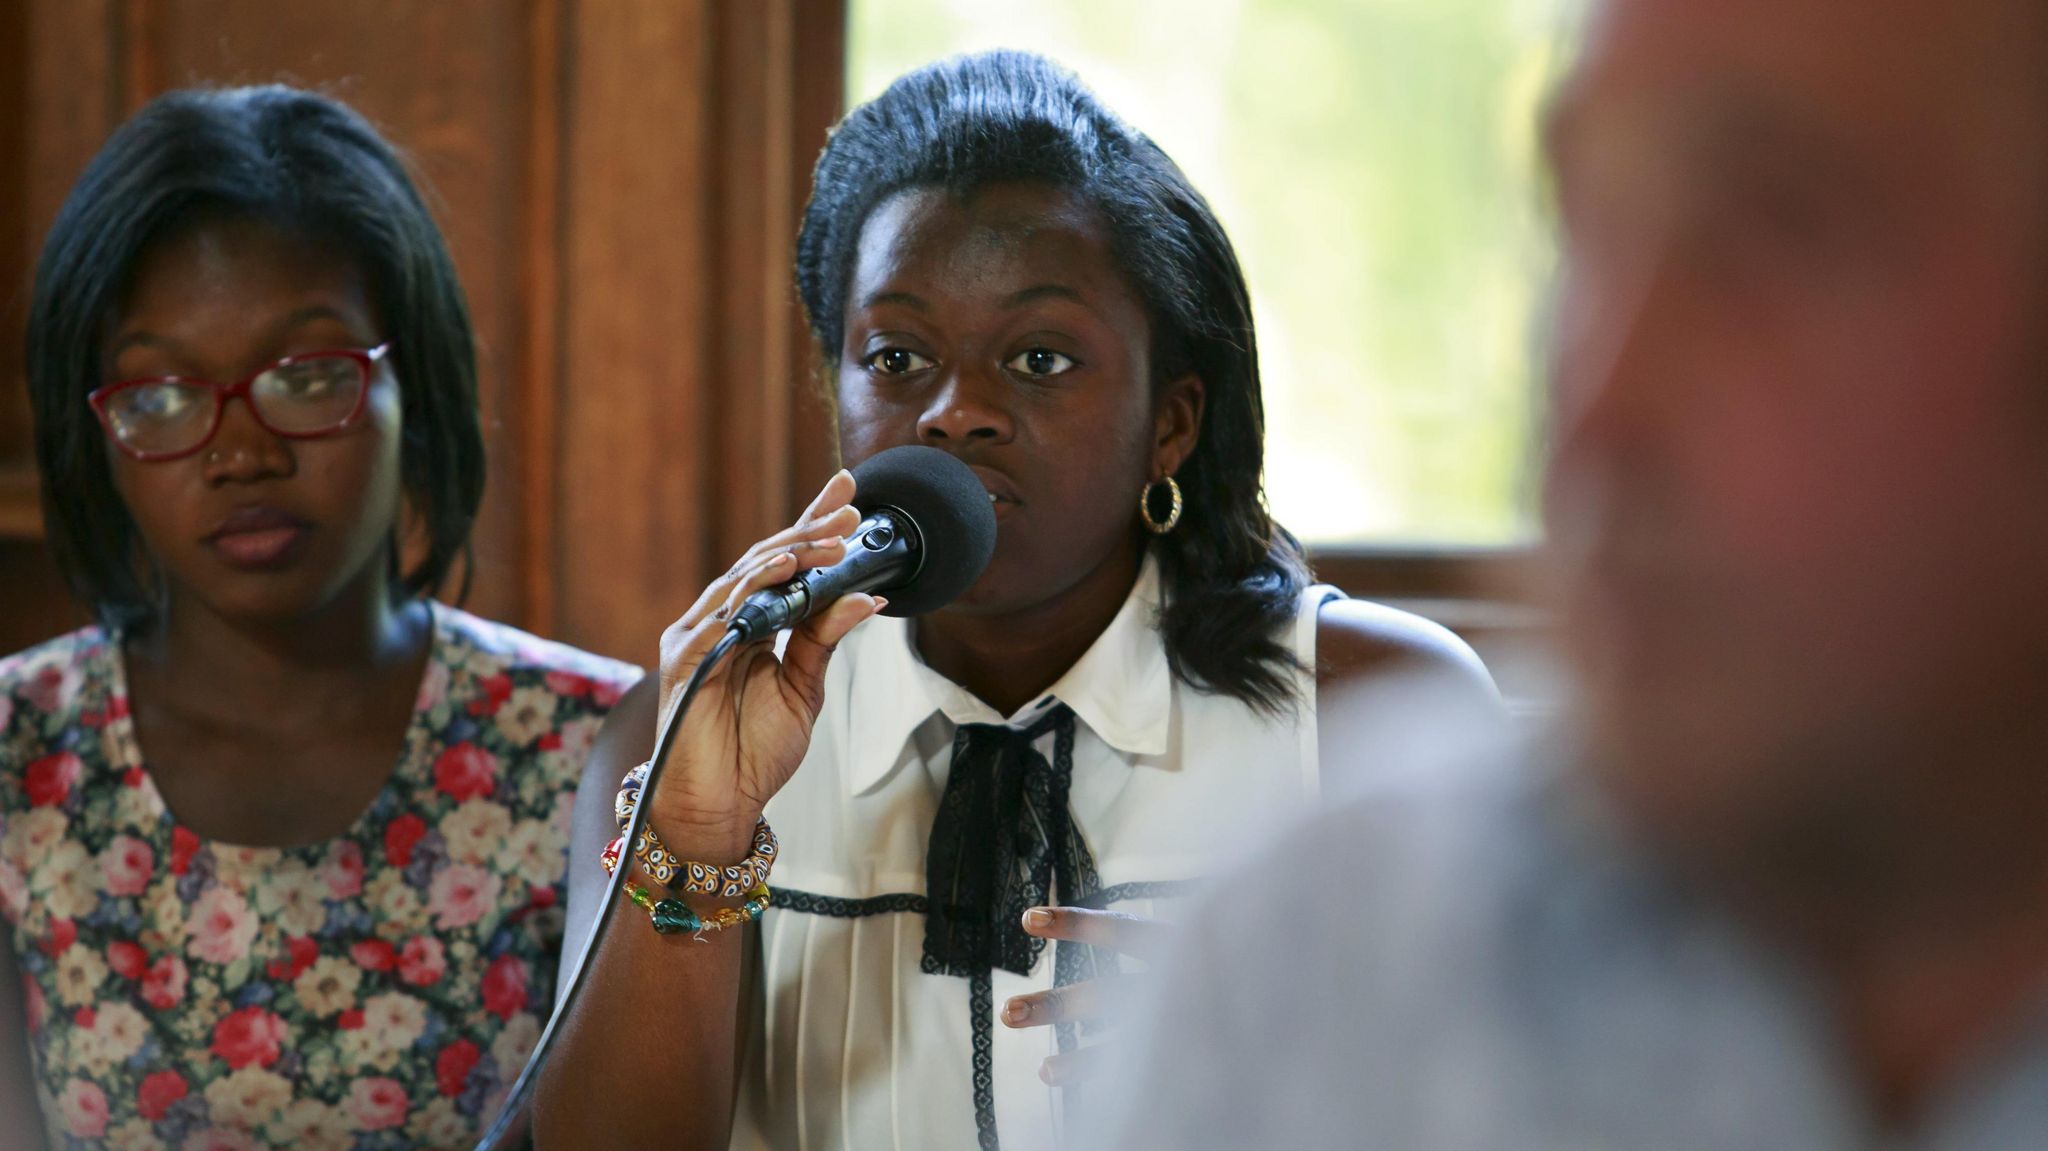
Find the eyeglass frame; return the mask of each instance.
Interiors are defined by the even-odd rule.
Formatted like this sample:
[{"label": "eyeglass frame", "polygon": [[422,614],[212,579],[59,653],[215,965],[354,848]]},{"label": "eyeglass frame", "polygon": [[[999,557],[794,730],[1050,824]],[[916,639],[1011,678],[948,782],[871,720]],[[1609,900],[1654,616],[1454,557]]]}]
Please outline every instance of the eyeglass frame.
[{"label": "eyeglass frame", "polygon": [[[271,434],[285,439],[312,440],[339,434],[355,424],[365,411],[378,364],[388,357],[392,346],[388,341],[367,349],[334,348],[311,351],[283,357],[266,365],[238,381],[227,384],[174,374],[126,379],[101,386],[88,394],[88,402],[111,443],[122,452],[140,462],[165,462],[188,457],[205,449],[218,433],[229,401],[240,396],[258,425]],[[353,409],[338,423],[318,431],[296,432],[272,427],[250,397],[252,383],[269,372],[308,360],[343,357],[356,362],[364,382]],[[206,433],[192,447],[172,452],[142,452],[121,441],[105,405],[118,392],[140,386],[173,383],[206,387],[214,396],[213,413]]]}]

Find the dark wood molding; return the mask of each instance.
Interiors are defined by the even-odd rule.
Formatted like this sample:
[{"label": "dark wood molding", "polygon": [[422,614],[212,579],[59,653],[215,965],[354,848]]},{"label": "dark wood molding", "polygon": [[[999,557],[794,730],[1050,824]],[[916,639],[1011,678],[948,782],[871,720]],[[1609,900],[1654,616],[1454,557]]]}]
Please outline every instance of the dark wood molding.
[{"label": "dark wood molding", "polygon": [[518,475],[521,510],[519,561],[522,625],[541,634],[552,634],[558,625],[561,553],[558,545],[561,463],[557,435],[563,397],[559,383],[565,378],[563,323],[566,166],[564,126],[568,96],[568,56],[571,40],[569,0],[529,0],[527,19],[528,90],[522,283],[523,339],[517,380],[522,413]]},{"label": "dark wood molding", "polygon": [[[28,175],[25,165],[0,164],[0,386],[0,458],[0,467],[26,459],[30,448],[30,428],[22,370],[22,336],[31,282],[32,254]],[[30,7],[24,3],[0,4],[0,157],[26,157],[28,153]],[[17,493],[0,487],[0,532],[9,527],[15,510],[9,502]],[[28,497],[31,506],[35,499],[32,487]]]},{"label": "dark wood molding", "polygon": [[1310,548],[1311,563],[1319,579],[1338,586],[1352,594],[1376,598],[1479,599],[1530,602],[1536,566],[1536,553],[1531,547],[1445,547],[1341,546]]}]

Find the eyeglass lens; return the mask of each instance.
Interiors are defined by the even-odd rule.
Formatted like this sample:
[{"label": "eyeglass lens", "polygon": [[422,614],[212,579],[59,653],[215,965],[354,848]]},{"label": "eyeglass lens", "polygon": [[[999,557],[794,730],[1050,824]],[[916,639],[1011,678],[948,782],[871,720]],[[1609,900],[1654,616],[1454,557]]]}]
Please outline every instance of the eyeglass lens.
[{"label": "eyeglass lens", "polygon": [[[314,435],[338,429],[356,409],[366,382],[359,362],[347,356],[318,356],[279,364],[253,379],[247,396],[262,423],[277,432],[295,435]],[[182,452],[200,445],[211,432],[220,395],[208,385],[163,379],[124,388],[108,398],[105,410],[116,436],[130,449],[149,454]]]}]

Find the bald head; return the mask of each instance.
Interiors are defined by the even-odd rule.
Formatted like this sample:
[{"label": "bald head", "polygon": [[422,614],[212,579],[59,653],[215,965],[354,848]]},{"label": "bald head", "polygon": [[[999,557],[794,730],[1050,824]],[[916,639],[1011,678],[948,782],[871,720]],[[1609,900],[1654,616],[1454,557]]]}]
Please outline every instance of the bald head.
[{"label": "bald head", "polygon": [[1548,132],[1567,236],[1555,382],[1558,437],[1545,500],[1563,565],[1568,641],[1586,682],[1585,716],[1611,787],[1642,819],[1697,847],[1734,857],[1781,839],[1810,855],[1960,836],[1994,818],[2048,816],[2048,707],[2048,381],[2040,377],[2048,213],[2048,12],[2030,0],[1612,0],[1598,10],[1580,66],[1561,91]]}]

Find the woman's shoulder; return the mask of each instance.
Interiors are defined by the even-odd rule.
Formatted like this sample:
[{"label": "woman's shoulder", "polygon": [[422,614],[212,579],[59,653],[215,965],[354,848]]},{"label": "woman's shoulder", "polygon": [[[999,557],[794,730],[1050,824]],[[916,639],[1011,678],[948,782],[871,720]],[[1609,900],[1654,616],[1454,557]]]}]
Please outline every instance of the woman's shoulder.
[{"label": "woman's shoulder", "polygon": [[642,678],[642,670],[634,665],[537,636],[510,625],[490,620],[438,603],[434,608],[440,623],[439,657],[454,672],[460,672],[490,689],[491,685],[538,686],[554,694],[592,700],[600,711],[611,709],[627,689]]},{"label": "woman's shoulder", "polygon": [[0,658],[0,734],[6,733],[15,717],[32,715],[61,726],[78,718],[80,712],[91,705],[88,687],[104,675],[109,666],[104,656],[111,641],[108,633],[97,626],[89,626]]},{"label": "woman's shoulder", "polygon": [[1327,689],[1386,674],[1438,679],[1464,686],[1474,692],[1497,698],[1497,689],[1483,662],[1469,644],[1449,629],[1420,615],[1371,601],[1333,595],[1320,601],[1315,617],[1316,668],[1319,685]]}]

